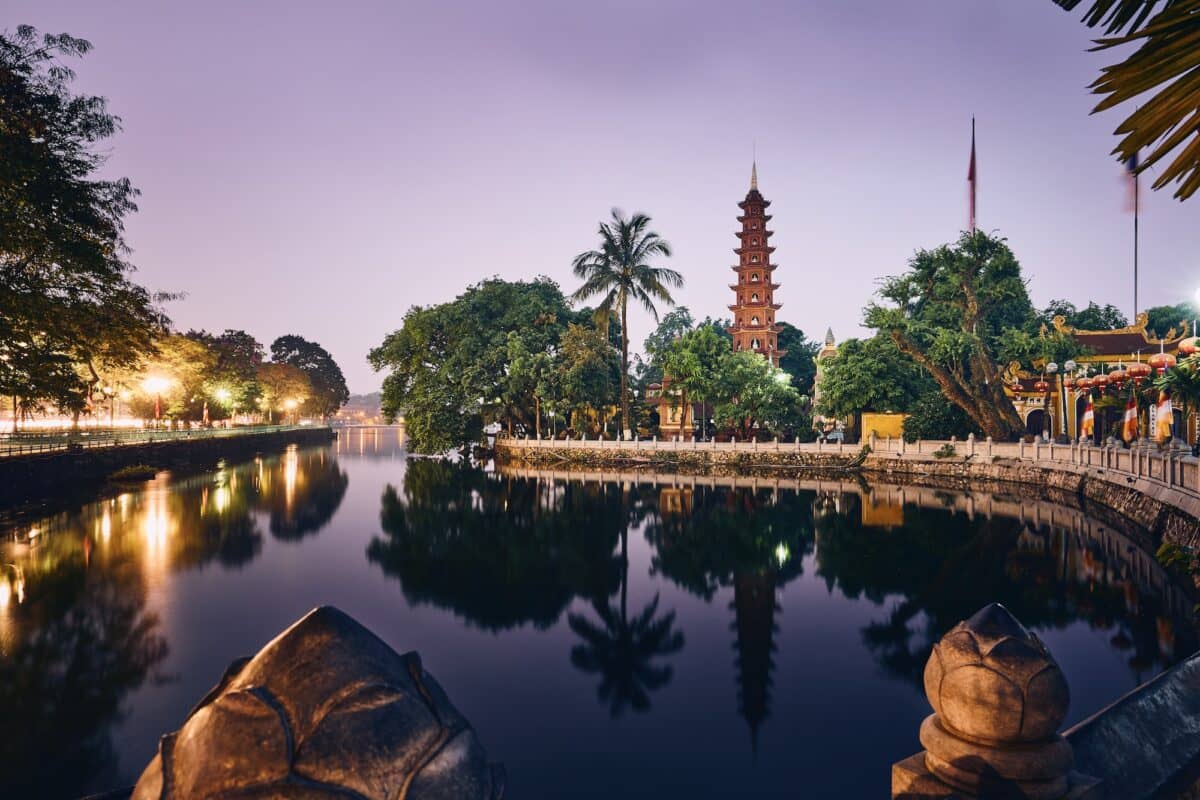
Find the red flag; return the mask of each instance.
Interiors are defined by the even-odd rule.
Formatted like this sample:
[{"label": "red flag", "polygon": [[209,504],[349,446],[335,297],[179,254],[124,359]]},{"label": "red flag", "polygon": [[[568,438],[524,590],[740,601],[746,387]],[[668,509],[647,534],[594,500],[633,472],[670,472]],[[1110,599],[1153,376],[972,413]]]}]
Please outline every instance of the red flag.
[{"label": "red flag", "polygon": [[967,177],[969,186],[969,228],[972,233],[976,228],[976,200],[977,184],[976,161],[975,136],[975,121],[972,117],[972,132],[971,149],[968,173]]}]

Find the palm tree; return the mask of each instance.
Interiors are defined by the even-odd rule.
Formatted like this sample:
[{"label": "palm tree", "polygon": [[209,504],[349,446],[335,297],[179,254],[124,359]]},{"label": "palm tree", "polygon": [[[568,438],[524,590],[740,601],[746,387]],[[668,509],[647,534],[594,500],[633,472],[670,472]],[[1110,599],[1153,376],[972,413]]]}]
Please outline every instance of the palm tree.
[{"label": "palm tree", "polygon": [[[1179,183],[1174,196],[1182,201],[1200,190],[1200,116],[1196,112],[1200,99],[1200,68],[1194,55],[1200,47],[1200,0],[1170,0],[1164,5],[1146,0],[1093,0],[1082,21],[1090,27],[1101,27],[1107,36],[1096,41],[1095,51],[1138,44],[1120,63],[1106,67],[1092,85],[1093,93],[1107,95],[1092,112],[1099,112],[1140,96],[1140,106],[1118,126],[1115,133],[1123,137],[1113,152],[1142,173],[1178,149],[1175,159],[1154,179],[1153,188],[1158,189],[1173,181]],[[1072,11],[1085,0],[1054,0],[1059,6]],[[1138,163],[1138,152],[1149,148],[1149,153]]]},{"label": "palm tree", "polygon": [[620,400],[625,438],[629,438],[631,430],[628,388],[629,358],[627,312],[630,299],[640,303],[657,322],[658,316],[655,299],[674,306],[668,287],[681,287],[683,282],[682,274],[670,269],[652,266],[649,262],[657,256],[670,257],[672,250],[668,242],[649,229],[650,217],[639,212],[626,219],[618,209],[612,209],[612,219],[599,225],[601,249],[580,253],[572,262],[574,273],[585,282],[571,297],[576,301],[583,301],[598,294],[603,296],[597,309],[597,320],[606,330],[608,321],[614,311],[619,312],[621,328],[621,357]]}]

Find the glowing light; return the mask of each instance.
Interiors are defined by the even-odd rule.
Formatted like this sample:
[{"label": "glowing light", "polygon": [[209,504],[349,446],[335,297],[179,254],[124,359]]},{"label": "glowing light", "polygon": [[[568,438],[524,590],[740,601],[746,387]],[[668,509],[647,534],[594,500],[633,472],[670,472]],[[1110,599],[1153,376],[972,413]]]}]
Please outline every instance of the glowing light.
[{"label": "glowing light", "polygon": [[230,495],[228,487],[222,486],[216,489],[213,496],[215,509],[219,513],[224,512],[229,505]]},{"label": "glowing light", "polygon": [[40,530],[36,527],[31,527],[29,531],[28,538],[32,540],[36,538],[40,535]]},{"label": "glowing light", "polygon": [[223,403],[227,403],[232,398],[232,394],[230,390],[224,387],[220,387],[214,390],[213,395],[217,400]]},{"label": "glowing light", "polygon": [[298,455],[295,449],[289,449],[286,454],[284,459],[285,503],[286,507],[290,510],[293,504],[298,473]]},{"label": "glowing light", "polygon": [[781,543],[775,548],[775,557],[780,567],[784,566],[790,558],[790,550],[785,543]]},{"label": "glowing light", "polygon": [[170,386],[170,380],[161,376],[147,376],[141,383],[142,388],[148,394],[160,394]]},{"label": "glowing light", "polygon": [[7,581],[0,581],[0,610],[7,608],[11,600],[12,591],[10,585]]}]

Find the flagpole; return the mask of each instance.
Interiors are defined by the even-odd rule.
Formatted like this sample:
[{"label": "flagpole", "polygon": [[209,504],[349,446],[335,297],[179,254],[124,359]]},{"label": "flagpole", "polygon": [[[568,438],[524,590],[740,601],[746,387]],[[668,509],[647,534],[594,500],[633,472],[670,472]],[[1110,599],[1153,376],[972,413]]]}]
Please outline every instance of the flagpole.
[{"label": "flagpole", "polygon": [[1134,298],[1134,321],[1136,321],[1138,314],[1138,232],[1139,210],[1139,182],[1137,173],[1133,173],[1134,187]]}]

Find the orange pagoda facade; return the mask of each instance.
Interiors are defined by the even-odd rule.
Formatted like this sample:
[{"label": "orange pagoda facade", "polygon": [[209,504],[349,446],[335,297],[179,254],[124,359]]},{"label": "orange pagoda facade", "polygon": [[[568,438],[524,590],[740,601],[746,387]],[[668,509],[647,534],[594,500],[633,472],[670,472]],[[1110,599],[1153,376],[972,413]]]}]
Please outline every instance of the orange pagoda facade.
[{"label": "orange pagoda facade", "polygon": [[786,351],[778,349],[777,338],[780,328],[774,320],[781,305],[775,302],[774,294],[780,285],[774,282],[773,274],[777,267],[770,259],[775,249],[767,244],[773,232],[765,227],[772,217],[765,212],[771,201],[766,201],[758,189],[756,163],[752,168],[750,188],[744,200],[738,204],[743,213],[737,219],[742,229],[734,234],[739,238],[739,246],[733,250],[740,262],[732,268],[737,276],[737,282],[729,286],[735,292],[735,302],[728,307],[733,314],[733,323],[728,329],[733,339],[733,350],[752,350],[769,359],[773,365],[779,366],[780,359]]}]

